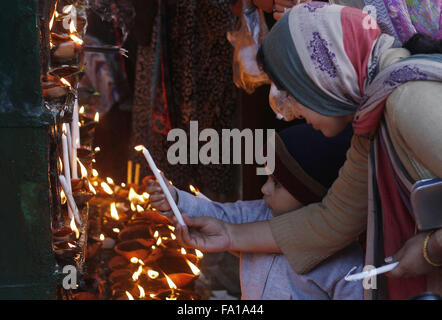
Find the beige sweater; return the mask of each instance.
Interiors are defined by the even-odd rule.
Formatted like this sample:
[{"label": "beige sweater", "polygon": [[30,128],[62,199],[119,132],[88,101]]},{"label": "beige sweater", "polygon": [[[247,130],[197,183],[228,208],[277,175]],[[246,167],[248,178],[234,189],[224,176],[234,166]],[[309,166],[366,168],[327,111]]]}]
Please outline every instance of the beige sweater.
[{"label": "beige sweater", "polygon": [[[321,202],[309,205],[287,214],[272,219],[270,225],[274,238],[295,271],[302,274],[307,272],[328,257],[352,242],[366,229],[368,201],[368,166],[369,140],[358,136],[354,136],[344,164],[340,171],[339,176]],[[407,170],[415,180],[432,177],[442,177],[442,83],[420,81],[409,82],[397,88],[387,100],[385,116],[394,147]],[[380,69],[410,54],[406,49],[391,49],[383,54]]]}]

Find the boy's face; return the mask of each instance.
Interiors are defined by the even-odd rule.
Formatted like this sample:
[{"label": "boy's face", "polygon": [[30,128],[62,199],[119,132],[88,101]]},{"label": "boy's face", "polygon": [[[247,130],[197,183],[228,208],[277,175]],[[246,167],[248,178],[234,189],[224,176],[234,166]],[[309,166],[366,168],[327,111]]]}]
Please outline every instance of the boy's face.
[{"label": "boy's face", "polygon": [[266,183],[262,186],[261,190],[263,194],[263,198],[274,215],[278,215],[290,211],[295,210],[303,206],[302,203],[295,199],[273,176],[274,175],[269,175]]}]

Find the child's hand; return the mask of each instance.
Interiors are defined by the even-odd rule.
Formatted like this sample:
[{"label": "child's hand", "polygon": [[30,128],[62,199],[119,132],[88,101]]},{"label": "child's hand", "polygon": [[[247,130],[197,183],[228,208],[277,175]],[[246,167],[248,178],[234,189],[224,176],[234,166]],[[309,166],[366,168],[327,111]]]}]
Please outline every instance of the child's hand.
[{"label": "child's hand", "polygon": [[[172,210],[167,200],[165,195],[160,186],[158,182],[150,178],[147,182],[146,192],[150,194],[150,202],[152,207],[159,211],[166,212]],[[174,201],[177,202],[177,193],[175,189],[169,182],[163,174],[161,173],[166,185],[170,192]]]},{"label": "child's hand", "polygon": [[175,218],[173,218],[176,228],[175,232],[178,240],[183,247],[196,248],[208,252],[221,252],[230,250],[232,241],[229,224],[212,217],[208,217],[190,218],[183,213],[183,219],[187,226],[183,226],[178,223]]}]

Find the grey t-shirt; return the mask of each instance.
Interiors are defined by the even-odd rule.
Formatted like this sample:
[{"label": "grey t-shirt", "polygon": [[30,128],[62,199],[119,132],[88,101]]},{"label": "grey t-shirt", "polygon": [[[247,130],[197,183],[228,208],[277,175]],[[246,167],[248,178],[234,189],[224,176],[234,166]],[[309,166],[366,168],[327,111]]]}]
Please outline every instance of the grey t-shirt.
[{"label": "grey t-shirt", "polygon": [[[281,254],[241,253],[240,264],[241,299],[248,300],[327,300],[331,299],[340,300],[346,299],[353,300],[359,300],[363,298],[363,289],[361,281],[353,282],[348,282],[343,279],[350,269],[356,265],[357,269],[353,272],[361,272],[363,265],[363,254],[359,245],[355,242],[323,262],[307,274],[299,275],[291,268],[286,258]],[[264,200],[246,201],[239,201],[232,203],[218,203],[195,197],[187,192],[178,190],[178,208],[189,216],[194,217],[210,216],[230,223],[237,224],[268,220],[272,218],[272,214]]]}]

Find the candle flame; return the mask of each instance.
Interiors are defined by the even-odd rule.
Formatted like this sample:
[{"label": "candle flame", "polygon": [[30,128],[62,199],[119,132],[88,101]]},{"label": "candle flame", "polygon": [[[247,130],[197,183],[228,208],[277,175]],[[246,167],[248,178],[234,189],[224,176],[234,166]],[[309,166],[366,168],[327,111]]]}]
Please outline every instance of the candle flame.
[{"label": "candle flame", "polygon": [[142,272],[142,265],[140,265],[138,269],[136,269],[138,270],[134,272],[132,276],[133,281],[137,281],[139,277]]},{"label": "candle flame", "polygon": [[99,114],[100,113],[96,112],[94,117],[94,121],[97,122],[99,122]]},{"label": "candle flame", "polygon": [[149,270],[148,269],[147,274],[151,279],[156,279],[159,275],[159,273],[157,271],[153,270]]},{"label": "candle flame", "polygon": [[120,231],[120,229],[118,228],[113,228],[113,230],[115,233],[119,233]]},{"label": "candle flame", "polygon": [[138,145],[137,147],[136,145],[134,149],[137,151],[142,151],[144,147],[142,145]]},{"label": "candle flame", "polygon": [[80,167],[81,174],[81,178],[87,178],[88,175],[87,170],[78,157],[77,156],[77,161]]},{"label": "candle flame", "polygon": [[95,152],[99,152],[101,150],[100,147],[96,147],[94,150]]},{"label": "candle flame", "polygon": [[159,237],[157,240],[156,245],[159,246],[162,242],[162,238]]},{"label": "candle flame", "polygon": [[136,208],[133,202],[131,202],[130,205],[132,211],[136,211]]},{"label": "candle flame", "polygon": [[57,11],[55,9],[54,12],[49,23],[49,30],[52,30],[53,25],[56,15]]},{"label": "candle flame", "polygon": [[83,106],[82,105],[79,109],[79,113],[82,114],[85,112],[85,107]]},{"label": "candle flame", "polygon": [[60,169],[60,171],[63,171],[63,163],[60,157],[58,158],[58,162]]},{"label": "candle flame", "polygon": [[99,174],[97,170],[96,169],[92,169],[92,173],[93,177],[97,177]]},{"label": "candle flame", "polygon": [[70,248],[75,248],[75,245],[71,244],[72,243],[67,243]]},{"label": "candle flame", "polygon": [[178,299],[174,296],[170,296],[172,297],[166,297],[166,300],[176,300]]},{"label": "candle flame", "polygon": [[196,249],[195,248],[195,253],[197,257],[198,258],[202,258],[204,256],[202,252],[200,250]]},{"label": "candle flame", "polygon": [[73,232],[74,230],[77,240],[79,237],[79,231],[75,223],[74,218],[73,216],[70,223],[70,227]]},{"label": "candle flame", "polygon": [[99,238],[102,242],[103,240],[104,242],[105,238],[104,234],[100,234]]},{"label": "candle flame", "polygon": [[77,36],[73,34],[70,34],[70,37],[76,44],[83,45],[84,41]]},{"label": "candle flame", "polygon": [[139,298],[144,298],[145,296],[145,292],[143,288],[144,287],[142,287],[139,285],[137,285],[139,289],[140,293]]},{"label": "candle flame", "polygon": [[137,194],[133,188],[131,187],[129,191],[128,199],[132,202],[132,201],[136,203],[136,204],[141,203],[141,204],[145,203],[145,198],[141,195]]},{"label": "candle flame", "polygon": [[189,185],[189,188],[191,192],[196,194],[198,191],[193,185]]},{"label": "candle flame", "polygon": [[124,188],[126,187],[126,184],[125,183],[121,183],[121,187]]},{"label": "candle flame", "polygon": [[138,213],[144,212],[144,208],[142,206],[138,205],[136,207]]},{"label": "candle flame", "polygon": [[187,259],[185,259],[188,265],[192,271],[192,273],[196,276],[198,276],[200,273],[199,267],[198,269],[192,262]]},{"label": "candle flame", "polygon": [[187,253],[185,249],[183,248],[181,248],[181,254],[186,255]]},{"label": "candle flame", "polygon": [[67,134],[67,128],[65,123],[63,123],[62,126],[62,130],[63,134]]},{"label": "candle flame", "polygon": [[66,203],[67,199],[66,194],[65,196],[64,190],[61,190],[60,195],[61,203],[62,205]]},{"label": "candle flame", "polygon": [[127,291],[125,292],[129,300],[134,300],[133,296]]},{"label": "candle flame", "polygon": [[112,178],[108,177],[107,176],[106,180],[108,184],[114,184],[114,182]]},{"label": "candle flame", "polygon": [[91,192],[95,195],[96,195],[96,191],[94,187],[93,187],[89,181],[88,182],[89,188]]},{"label": "candle flame", "polygon": [[112,195],[113,193],[112,189],[110,187],[106,182],[101,182],[101,186],[102,188],[107,194]]},{"label": "candle flame", "polygon": [[118,220],[119,220],[119,218],[118,211],[117,211],[115,202],[112,202],[110,206],[110,212],[113,219]]},{"label": "candle flame", "polygon": [[151,298],[155,298],[157,296],[155,294],[151,294],[149,295]]},{"label": "candle flame", "polygon": [[165,274],[164,273],[167,282],[170,289],[177,289],[177,287],[173,281]]},{"label": "candle flame", "polygon": [[168,227],[171,231],[175,231],[175,227],[174,226],[168,225]]},{"label": "candle flame", "polygon": [[132,257],[130,260],[130,262],[135,264],[138,263],[139,259],[136,257]]},{"label": "candle flame", "polygon": [[71,87],[71,86],[70,82],[65,79],[66,78],[61,77],[60,80],[65,86]]},{"label": "candle flame", "polygon": [[171,234],[171,238],[172,240],[176,240],[176,236],[172,233]]},{"label": "candle flame", "polygon": [[159,232],[157,229],[154,233],[154,237],[157,238],[159,236]]},{"label": "candle flame", "polygon": [[150,198],[150,194],[146,192],[145,191],[142,195],[142,197],[146,200],[148,200]]}]

